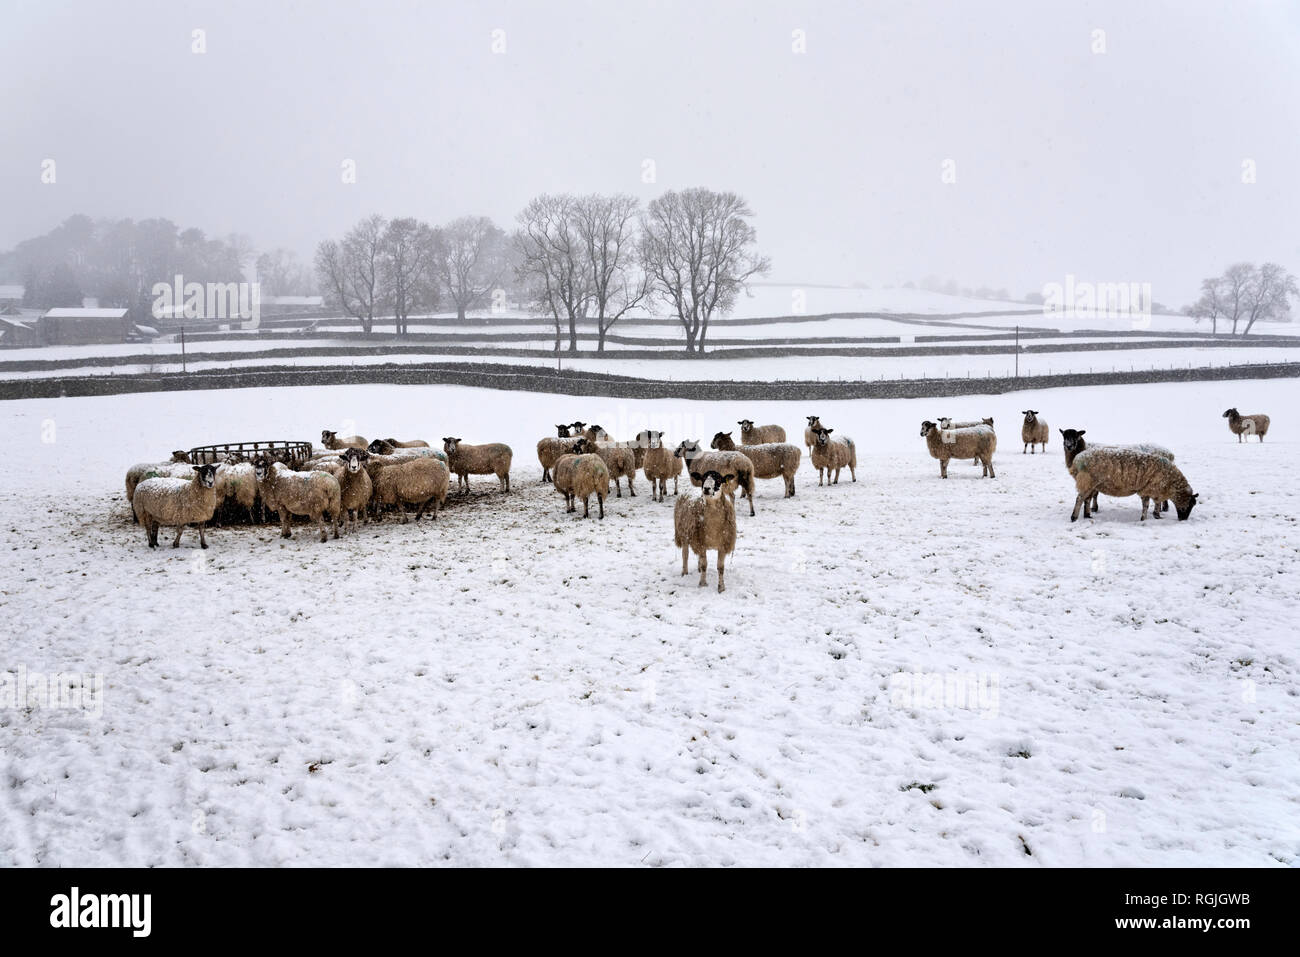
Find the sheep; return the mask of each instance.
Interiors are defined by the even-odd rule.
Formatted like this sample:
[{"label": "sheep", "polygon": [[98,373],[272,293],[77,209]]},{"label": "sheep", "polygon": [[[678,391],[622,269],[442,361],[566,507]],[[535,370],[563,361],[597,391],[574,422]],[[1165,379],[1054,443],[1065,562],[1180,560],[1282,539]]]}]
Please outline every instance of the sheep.
[{"label": "sheep", "polygon": [[1228,419],[1229,430],[1238,436],[1239,443],[1243,441],[1243,436],[1257,435],[1261,443],[1270,426],[1270,416],[1263,414],[1240,415],[1235,407],[1227,410],[1223,413],[1223,417]]},{"label": "sheep", "polygon": [[1097,491],[1114,497],[1141,496],[1142,502],[1141,522],[1146,520],[1150,500],[1156,500],[1155,519],[1161,519],[1162,509],[1158,504],[1167,499],[1172,499],[1180,522],[1188,518],[1198,498],[1177,466],[1164,456],[1131,448],[1114,448],[1092,447],[1076,454],[1069,470],[1075,480],[1077,495],[1070,521],[1076,521],[1082,506],[1085,518],[1091,518],[1090,500]]},{"label": "sheep", "polygon": [[997,435],[991,426],[983,424],[974,427],[943,430],[934,422],[927,420],[922,422],[920,435],[926,439],[929,453],[940,462],[941,478],[947,479],[947,463],[952,458],[976,458],[983,466],[983,477],[996,478],[991,458],[997,447]]},{"label": "sheep", "polygon": [[786,433],[783,427],[776,425],[755,426],[752,420],[739,420],[737,424],[741,426],[741,444],[745,446],[786,442]]},{"label": "sheep", "polygon": [[729,474],[735,477],[722,490],[733,497],[738,486],[749,500],[750,514],[755,516],[754,499],[754,467],[752,462],[744,453],[736,451],[719,451],[707,452],[700,448],[698,440],[683,440],[673,453],[684,460],[693,485],[700,488],[700,483],[696,476],[711,470],[724,475]]},{"label": "sheep", "polygon": [[810,456],[815,442],[815,430],[822,427],[819,416],[815,415],[806,416],[808,422],[804,432],[804,443]]},{"label": "sheep", "polygon": [[570,425],[557,424],[557,436],[540,439],[536,446],[538,459],[543,469],[542,482],[548,482],[552,481],[551,471],[559,457],[569,452],[573,443],[573,439],[570,435]]},{"label": "sheep", "polygon": [[407,523],[405,505],[417,505],[416,522],[426,510],[430,508],[435,521],[439,505],[444,505],[447,496],[450,476],[448,468],[440,460],[429,457],[411,459],[391,465],[383,469],[374,485],[372,497],[377,505],[398,505],[402,524]]},{"label": "sheep", "polygon": [[815,438],[811,457],[813,466],[819,473],[819,486],[822,485],[823,473],[827,485],[838,483],[840,473],[843,468],[850,468],[852,482],[856,482],[856,445],[853,439],[847,436],[831,437],[833,429],[819,428],[814,433]]},{"label": "sheep", "polygon": [[718,432],[711,442],[711,448],[722,451],[739,451],[750,459],[754,467],[754,477],[758,479],[783,478],[785,486],[785,497],[795,496],[795,477],[801,461],[802,453],[796,446],[784,443],[766,443],[758,445],[745,445],[737,448],[730,433]]},{"label": "sheep", "polygon": [[678,495],[678,483],[682,468],[682,459],[663,445],[663,432],[649,431],[641,433],[647,437],[648,445],[643,463],[644,474],[651,484],[652,498],[661,503],[666,495],[666,483],[670,477],[674,483],[674,496]]},{"label": "sheep", "polygon": [[383,439],[375,439],[367,445],[366,451],[377,454],[392,454],[396,449],[413,448],[430,448],[429,443],[423,440],[418,440],[401,441],[394,438],[387,438]]},{"label": "sheep", "polygon": [[343,467],[343,473],[338,479],[340,487],[340,514],[336,520],[347,523],[348,530],[355,533],[356,529],[358,511],[364,518],[373,493],[373,484],[365,465],[370,455],[368,451],[349,448],[337,456]]},{"label": "sheep", "polygon": [[[125,478],[125,494],[130,506],[133,502],[133,497],[138,486],[144,479],[165,477],[189,480],[193,476],[187,464],[175,457],[184,453],[174,452],[172,461],[157,463],[137,463],[128,469]],[[132,509],[132,520],[134,524],[138,521]]]},{"label": "sheep", "polygon": [[[1078,453],[1088,448],[1126,448],[1157,455],[1165,458],[1171,462],[1175,461],[1175,454],[1165,447],[1150,443],[1144,443],[1124,445],[1089,445],[1082,437],[1087,430],[1057,429],[1063,435],[1063,445],[1065,456],[1065,464],[1068,471]],[[1098,497],[1100,493],[1094,492],[1090,505],[1091,512],[1099,511]],[[1168,500],[1163,500],[1160,506],[1162,511],[1167,511],[1170,504]]]},{"label": "sheep", "polygon": [[497,443],[477,445],[462,444],[462,439],[458,437],[444,437],[443,440],[449,471],[456,474],[458,479],[458,488],[463,494],[468,495],[470,486],[468,475],[494,474],[498,477],[500,489],[504,492],[509,493],[509,472],[513,453],[508,445]]},{"label": "sheep", "polygon": [[185,525],[194,524],[199,525],[200,545],[202,549],[208,548],[205,533],[206,523],[211,520],[217,504],[215,485],[217,468],[216,464],[191,465],[192,475],[188,480],[177,477],[153,477],[144,479],[136,486],[132,500],[132,509],[137,522],[144,527],[149,548],[157,548],[159,526],[176,527],[176,534],[171,547],[178,548]]},{"label": "sheep", "polygon": [[228,504],[231,509],[241,508],[246,511],[250,524],[255,522],[254,508],[257,500],[258,486],[253,467],[249,463],[240,461],[233,454],[227,456],[226,461],[218,466],[215,489],[219,506]]},{"label": "sheep", "polygon": [[350,447],[366,450],[369,444],[363,436],[347,436],[340,438],[336,431],[322,430],[321,437],[322,445],[329,450],[339,450]]},{"label": "sheep", "polygon": [[579,449],[578,454],[588,453],[598,455],[606,465],[610,478],[614,485],[617,495],[621,498],[620,478],[626,478],[630,496],[635,497],[633,481],[637,469],[634,451],[629,447],[606,441],[592,441],[584,435],[574,446],[575,450]]},{"label": "sheep", "polygon": [[[594,446],[599,443],[610,441],[610,436],[599,424],[591,424],[581,429],[577,429],[575,434],[586,439],[588,443]],[[580,423],[574,423],[574,427],[582,424]]]},{"label": "sheep", "polygon": [[598,500],[600,520],[604,518],[603,504],[607,495],[610,478],[608,467],[599,455],[580,451],[586,444],[580,439],[574,451],[561,457],[553,468],[555,489],[565,497],[566,513],[576,512],[576,497],[582,497],[584,502],[584,518],[589,517],[589,498],[594,493]]},{"label": "sheep", "polygon": [[320,525],[320,542],[328,541],[328,532],[325,516],[330,515],[336,540],[339,536],[339,518],[341,511],[341,490],[338,480],[326,471],[296,472],[262,452],[254,458],[253,464],[264,506],[274,512],[278,512],[281,522],[281,538],[292,538],[290,527],[292,515],[304,515]]},{"label": "sheep", "polygon": [[718,593],[725,591],[725,558],[734,552],[737,530],[734,502],[725,492],[738,477],[733,473],[720,473],[714,469],[703,473],[691,472],[692,482],[699,485],[700,491],[697,495],[689,490],[677,501],[674,511],[674,542],[682,551],[682,576],[688,573],[689,554],[692,550],[698,555],[699,585],[703,588],[707,583],[707,551],[711,549],[717,553],[718,579]]},{"label": "sheep", "polygon": [[1024,444],[1023,455],[1027,450],[1032,452],[1035,445],[1041,445],[1044,452],[1050,435],[1048,423],[1044,420],[1039,419],[1037,410],[1025,410],[1021,412],[1025,416],[1022,426],[1022,440]]},{"label": "sheep", "polygon": [[[979,420],[961,421],[955,421],[949,417],[938,417],[936,420],[940,428],[944,430],[949,430],[957,428],[969,428],[981,425],[988,425],[991,429],[994,425],[994,421],[992,417],[986,417]],[[977,465],[981,464],[979,457],[972,459],[972,465]]]}]

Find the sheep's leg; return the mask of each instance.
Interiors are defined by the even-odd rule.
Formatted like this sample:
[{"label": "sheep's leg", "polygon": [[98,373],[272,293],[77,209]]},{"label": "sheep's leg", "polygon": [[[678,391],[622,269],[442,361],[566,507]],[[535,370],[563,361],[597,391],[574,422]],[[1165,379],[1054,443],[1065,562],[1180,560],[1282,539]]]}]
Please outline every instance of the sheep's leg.
[{"label": "sheep's leg", "polygon": [[634,489],[633,482],[635,472],[627,476],[627,480],[629,491],[630,497],[635,497],[636,494]]},{"label": "sheep's leg", "polygon": [[705,587],[707,583],[707,549],[700,549],[698,561],[698,569],[700,573],[699,587]]},{"label": "sheep's leg", "polygon": [[599,518],[603,521],[604,515],[603,505],[605,496],[597,493],[599,508]]},{"label": "sheep's leg", "polygon": [[287,510],[282,508],[278,510],[281,523],[281,538],[287,539],[292,537],[290,529],[291,516]]},{"label": "sheep's leg", "polygon": [[550,474],[549,470],[544,465],[543,470],[543,474],[541,480],[544,483],[550,481]]},{"label": "sheep's leg", "polygon": [[856,468],[854,465],[850,465],[851,478],[853,482],[856,482]]},{"label": "sheep's leg", "polygon": [[1141,496],[1142,508],[1140,517],[1140,521],[1145,521],[1147,517],[1149,500],[1148,496]]},{"label": "sheep's leg", "polygon": [[584,495],[584,519],[589,517],[589,495]]},{"label": "sheep's leg", "polygon": [[947,471],[948,459],[940,459],[941,478],[946,479],[947,477]]},{"label": "sheep's leg", "polygon": [[320,531],[320,541],[323,543],[328,541],[328,527],[324,511],[311,516],[311,520],[319,525]]},{"label": "sheep's leg", "polygon": [[206,523],[199,523],[200,544],[202,549],[207,549],[208,547],[206,542],[205,531]]},{"label": "sheep's leg", "polygon": [[674,494],[675,498],[679,494],[678,483],[679,479],[678,476],[674,476]]},{"label": "sheep's leg", "polygon": [[1073,510],[1071,514],[1071,522],[1077,521],[1081,507],[1086,509],[1086,499],[1085,494],[1081,493],[1076,496],[1076,502]]},{"label": "sheep's leg", "polygon": [[621,487],[620,482],[617,476],[612,480],[616,490],[617,497],[621,498]]},{"label": "sheep's leg", "polygon": [[725,554],[720,548],[717,553],[718,592],[720,593],[725,591],[724,577],[725,573]]},{"label": "sheep's leg", "polygon": [[1028,449],[1028,444],[1027,442],[1022,450],[1022,455],[1027,453]]},{"label": "sheep's leg", "polygon": [[685,543],[682,547],[682,570],[681,575],[684,576],[688,574],[689,545]]},{"label": "sheep's leg", "polygon": [[177,526],[175,537],[172,544],[172,548],[178,548],[180,543],[181,536],[186,525],[182,524]]},{"label": "sheep's leg", "polygon": [[987,473],[987,477],[992,478],[996,477],[992,461],[991,456],[987,460],[986,465]]}]

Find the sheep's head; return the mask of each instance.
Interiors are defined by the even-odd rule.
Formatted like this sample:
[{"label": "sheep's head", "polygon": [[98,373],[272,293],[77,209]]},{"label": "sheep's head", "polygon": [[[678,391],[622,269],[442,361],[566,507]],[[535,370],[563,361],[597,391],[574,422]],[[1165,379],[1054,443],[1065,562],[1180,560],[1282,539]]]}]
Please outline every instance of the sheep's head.
[{"label": "sheep's head", "polygon": [[652,439],[655,433],[649,430],[643,430],[636,435],[635,442],[638,448],[647,448],[656,447],[652,445]]},{"label": "sheep's head", "polygon": [[1174,502],[1177,516],[1180,521],[1185,520],[1190,516],[1192,510],[1198,499],[1198,494],[1189,491],[1182,496],[1175,497]]},{"label": "sheep's head", "polygon": [[205,488],[213,488],[215,484],[217,465],[213,464],[194,465],[192,467],[196,473],[199,484]]},{"label": "sheep's head", "polygon": [[189,453],[184,450],[176,450],[172,452],[172,461],[175,463],[189,463]]},{"label": "sheep's head", "polygon": [[607,434],[601,426],[593,423],[587,426],[584,433],[597,439],[602,439],[607,437]]},{"label": "sheep's head", "polygon": [[1227,418],[1231,418],[1235,416],[1239,415],[1238,411],[1235,407],[1229,409],[1224,412],[1222,417]]},{"label": "sheep's head", "polygon": [[940,419],[939,424],[928,420],[923,421],[921,425],[920,436],[922,437],[926,437],[933,431],[941,427],[944,420]]},{"label": "sheep's head", "polygon": [[443,437],[444,448],[444,452],[449,455],[455,454],[458,445],[461,440],[459,437]]},{"label": "sheep's head", "polygon": [[585,437],[579,437],[574,443],[570,450],[572,454],[582,455],[588,453],[590,444]]},{"label": "sheep's head", "polygon": [[343,464],[349,473],[356,473],[362,470],[365,462],[369,459],[370,455],[369,451],[361,450],[353,448],[349,448],[338,456],[339,461]]},{"label": "sheep's head", "polygon": [[676,449],[674,453],[675,457],[679,457],[687,459],[692,459],[699,455],[700,449],[698,440],[683,440]]},{"label": "sheep's head", "polygon": [[806,417],[810,428],[814,428],[819,427],[820,423],[819,416],[815,415],[810,415]]},{"label": "sheep's head", "polygon": [[823,446],[829,443],[831,434],[834,429],[820,428],[814,429],[815,443],[819,446]]},{"label": "sheep's head", "polygon": [[722,491],[731,483],[735,481],[736,475],[728,473],[724,475],[715,470],[709,470],[702,474],[697,472],[691,472],[691,479],[700,483],[702,495],[707,499]]},{"label": "sheep's head", "polygon": [[580,421],[576,421],[569,426],[573,433],[580,433],[586,428],[586,423]]},{"label": "sheep's head", "polygon": [[383,439],[374,439],[367,448],[367,451],[372,454],[391,454],[393,447]]},{"label": "sheep's head", "polygon": [[[953,420],[949,417],[940,417],[936,420],[939,428],[944,429],[950,429]],[[926,435],[924,429],[921,434]],[[923,423],[924,428],[925,423]]]},{"label": "sheep's head", "polygon": [[563,424],[556,424],[557,432],[557,437],[562,438],[566,438],[570,437],[570,426]]},{"label": "sheep's head", "polygon": [[258,481],[264,480],[270,472],[274,463],[273,459],[263,453],[259,453],[254,458],[252,462],[254,468],[255,476]]},{"label": "sheep's head", "polygon": [[993,427],[994,421],[992,417],[986,417],[982,419],[983,424]]},{"label": "sheep's head", "polygon": [[1061,429],[1057,429],[1063,435],[1063,448],[1068,455],[1074,455],[1086,448],[1086,444],[1082,437],[1087,430]]},{"label": "sheep's head", "polygon": [[1025,410],[1021,412],[1025,417],[1025,424],[1031,426],[1036,423],[1037,410]]},{"label": "sheep's head", "polygon": [[735,446],[730,432],[717,432],[711,442],[711,448],[718,450],[734,450]]},{"label": "sheep's head", "polygon": [[334,441],[337,434],[335,431],[326,430],[322,430],[321,435],[321,440],[323,445],[330,447]]},{"label": "sheep's head", "polygon": [[746,420],[738,420],[738,423],[741,427],[742,433],[751,431],[754,426],[753,420],[744,419]]}]

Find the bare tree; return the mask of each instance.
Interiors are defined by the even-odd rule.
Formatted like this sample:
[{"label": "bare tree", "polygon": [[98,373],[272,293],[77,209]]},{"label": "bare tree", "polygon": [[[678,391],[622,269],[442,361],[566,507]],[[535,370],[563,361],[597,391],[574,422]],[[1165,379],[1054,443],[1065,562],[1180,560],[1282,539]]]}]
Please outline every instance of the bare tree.
[{"label": "bare tree", "polygon": [[1232,323],[1231,335],[1236,335],[1238,325],[1246,306],[1247,294],[1255,273],[1255,268],[1251,263],[1242,262],[1231,265],[1225,272],[1222,278],[1223,287],[1222,292],[1225,315]]},{"label": "bare tree", "polygon": [[381,301],[379,269],[381,244],[386,226],[385,217],[373,215],[359,222],[339,243],[329,239],[318,246],[314,262],[327,300],[358,320],[362,326],[363,332],[369,334],[373,328],[375,312]]},{"label": "bare tree", "polygon": [[1217,335],[1217,319],[1227,315],[1224,300],[1225,281],[1223,277],[1214,277],[1203,280],[1201,285],[1202,295],[1197,301],[1186,309],[1186,313],[1195,320],[1208,319],[1212,322],[1212,335]]},{"label": "bare tree", "polygon": [[608,195],[591,194],[575,201],[573,208],[576,228],[586,262],[585,270],[588,275],[598,334],[598,351],[604,351],[606,336],[610,328],[629,311],[646,299],[650,289],[648,275],[640,266],[637,254],[639,200],[626,194]]},{"label": "bare tree", "polygon": [[383,299],[393,307],[396,333],[405,336],[408,331],[407,322],[410,312],[428,302],[436,245],[433,229],[427,224],[410,217],[395,219],[389,222],[382,236],[380,247],[379,270],[384,292]]},{"label": "bare tree", "polygon": [[1241,337],[1247,336],[1257,321],[1280,319],[1286,317],[1290,309],[1288,298],[1292,296],[1300,296],[1300,287],[1295,276],[1290,274],[1278,263],[1265,263],[1256,270],[1245,291],[1243,317],[1247,321]]},{"label": "bare tree", "polygon": [[505,233],[487,217],[462,217],[437,230],[435,269],[443,289],[456,306],[458,319],[464,320],[468,309],[480,304],[499,285],[507,263],[504,253]]},{"label": "bare tree", "polygon": [[517,217],[519,227],[514,240],[519,260],[517,274],[530,292],[534,305],[548,312],[555,321],[555,351],[560,352],[563,321],[567,320],[569,332],[569,351],[577,352],[577,321],[586,316],[592,297],[592,284],[584,245],[576,224],[577,201],[569,194],[544,194],[533,199]]},{"label": "bare tree", "polygon": [[670,191],[650,202],[640,244],[643,267],[649,275],[655,295],[676,313],[687,335],[687,352],[704,351],[709,322],[715,314],[728,312],[751,277],[767,272],[771,263],[753,251],[756,233],[746,218],[754,215],[746,202],[734,193],[692,188],[680,192]]},{"label": "bare tree", "polygon": [[314,286],[311,273],[291,250],[278,248],[261,254],[256,259],[256,270],[257,278],[262,294],[271,296],[310,295]]}]

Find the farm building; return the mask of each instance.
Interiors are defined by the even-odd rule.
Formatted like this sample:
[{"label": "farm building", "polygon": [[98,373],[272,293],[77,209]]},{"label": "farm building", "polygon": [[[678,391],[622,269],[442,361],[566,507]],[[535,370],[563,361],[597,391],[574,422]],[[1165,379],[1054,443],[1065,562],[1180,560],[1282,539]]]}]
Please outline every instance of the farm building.
[{"label": "farm building", "polygon": [[52,308],[40,317],[38,327],[41,340],[48,345],[75,345],[125,342],[131,327],[127,308]]},{"label": "farm building", "polygon": [[0,313],[0,347],[7,348],[42,345],[40,336],[35,324],[39,316],[27,317],[21,316],[22,310],[8,309]]}]

